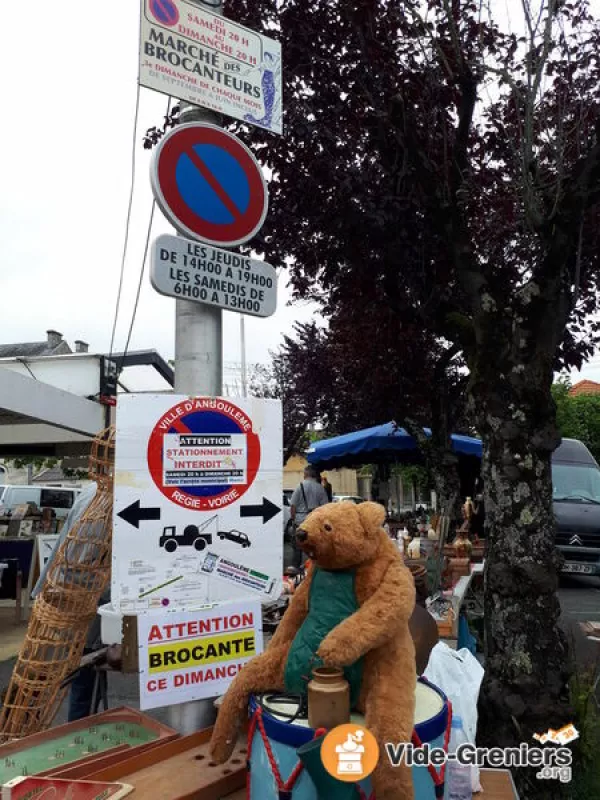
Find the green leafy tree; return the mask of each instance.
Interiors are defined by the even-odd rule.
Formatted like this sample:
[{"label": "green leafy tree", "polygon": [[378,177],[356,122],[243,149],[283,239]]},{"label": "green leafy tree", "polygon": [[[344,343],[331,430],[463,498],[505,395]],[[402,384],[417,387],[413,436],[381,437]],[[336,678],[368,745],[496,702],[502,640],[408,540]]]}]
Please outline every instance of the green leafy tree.
[{"label": "green leafy tree", "polygon": [[[416,314],[428,333],[458,349],[469,370],[468,392],[484,446],[484,474],[489,548],[485,580],[485,623],[486,671],[480,695],[479,736],[482,744],[515,746],[546,726],[570,721],[567,644],[559,624],[557,557],[552,503],[551,456],[560,438],[551,391],[554,372],[563,365],[579,365],[594,349],[600,256],[600,25],[585,0],[522,0],[522,34],[507,29],[498,16],[503,4],[453,0],[276,0],[227,0],[225,14],[282,41],[284,54],[284,137],[240,125],[234,126],[271,171],[269,216],[253,246],[275,264],[289,264],[296,297],[318,300],[326,313],[353,302],[363,316]],[[551,797],[556,787],[532,779],[522,795]],[[374,303],[364,289],[375,285],[380,290]]]},{"label": "green leafy tree", "polygon": [[[230,0],[225,13],[273,36],[279,29],[285,54],[284,137],[272,137],[257,129],[242,134],[272,171],[270,212],[256,247],[273,263],[290,263],[295,296],[320,301],[326,313],[353,302],[362,316],[417,314],[427,331],[457,347],[468,368],[473,420],[484,441],[484,488],[489,549],[485,581],[485,675],[480,695],[479,734],[481,744],[513,746],[553,722],[554,727],[570,720],[568,646],[559,624],[558,569],[552,501],[551,456],[560,439],[550,387],[557,367],[579,365],[594,349],[600,258],[600,24],[584,0],[522,0],[522,35],[503,28],[496,3],[402,0],[288,0],[284,3]],[[532,777],[522,793],[529,798],[555,790]],[[365,286],[380,290],[375,304],[367,304]]]},{"label": "green leafy tree", "polygon": [[251,396],[281,400],[283,413],[283,459],[285,464],[291,456],[305,451],[311,440],[311,429],[325,417],[324,401],[327,384],[331,382],[330,364],[325,347],[324,332],[314,323],[306,325],[295,325],[295,336],[285,336],[281,348],[271,353],[271,365],[256,368],[250,380],[249,388]]},{"label": "green leafy tree", "polygon": [[553,386],[552,393],[557,409],[557,425],[563,438],[577,439],[583,442],[591,452],[596,460],[600,463],[600,394],[582,394],[573,396],[569,394],[570,384],[566,382],[559,382]]}]

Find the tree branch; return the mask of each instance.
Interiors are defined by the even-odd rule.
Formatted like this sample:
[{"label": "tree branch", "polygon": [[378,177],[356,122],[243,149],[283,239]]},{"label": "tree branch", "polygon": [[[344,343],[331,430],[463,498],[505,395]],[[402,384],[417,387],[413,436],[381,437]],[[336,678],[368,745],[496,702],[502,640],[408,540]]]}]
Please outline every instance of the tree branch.
[{"label": "tree branch", "polygon": [[477,100],[477,91],[478,81],[469,67],[465,65],[465,69],[459,80],[462,91],[459,109],[459,117],[455,140],[452,194],[458,200],[456,196],[461,188],[468,165],[468,146],[474,112]]},{"label": "tree branch", "polygon": [[596,141],[587,154],[574,165],[570,176],[566,179],[561,202],[557,206],[555,213],[549,218],[545,227],[548,245],[546,257],[542,261],[534,276],[541,284],[546,284],[556,276],[557,266],[569,267],[570,283],[575,282],[579,259],[577,254],[581,252],[582,225],[586,212],[600,200],[600,121],[596,135]]},{"label": "tree branch", "polygon": [[459,344],[455,344],[447,349],[437,361],[434,371],[434,380],[433,382],[434,386],[443,379],[447,369],[454,358],[461,352],[461,348]]}]

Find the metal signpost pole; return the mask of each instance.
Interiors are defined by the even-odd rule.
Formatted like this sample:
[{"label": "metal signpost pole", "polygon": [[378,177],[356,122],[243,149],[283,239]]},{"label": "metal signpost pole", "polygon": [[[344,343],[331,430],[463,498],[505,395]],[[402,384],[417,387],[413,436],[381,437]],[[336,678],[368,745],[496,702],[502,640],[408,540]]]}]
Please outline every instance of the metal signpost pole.
[{"label": "metal signpost pole", "polygon": [[[278,42],[222,18],[223,0],[190,0],[181,4],[143,0],[139,79],[142,86],[180,99],[180,124],[159,143],[152,161],[150,178],[156,203],[180,236],[161,236],[153,242],[150,280],[156,292],[176,299],[175,394],[189,397],[220,397],[223,393],[222,308],[241,314],[243,393],[248,392],[243,315],[267,317],[275,312],[277,301],[277,274],[273,266],[229,250],[252,240],[261,227],[268,212],[268,189],[260,164],[247,146],[225,130],[223,118],[239,119],[281,134],[281,48]],[[238,484],[243,476],[249,482],[227,498],[218,492],[223,484],[212,484],[216,506],[193,497],[193,507],[202,513],[220,506],[225,517],[262,517],[247,524],[251,530],[263,532],[281,509],[262,494],[262,505],[255,504],[263,490],[255,489],[252,502],[243,506],[237,501],[253,484],[263,461],[257,436],[238,425],[248,451],[228,482]],[[248,566],[233,564],[216,553],[208,553],[200,565],[206,574],[189,579],[174,601],[196,605],[211,597],[207,575],[245,587],[245,594],[271,595],[281,579],[254,571]],[[189,497],[184,490],[187,485],[202,486],[211,476],[203,470],[187,475],[165,472],[164,437],[174,435],[164,432],[151,434],[152,448],[140,450],[141,465],[151,474],[161,496],[145,509],[144,519],[155,519],[163,495],[171,499],[168,514],[189,514]],[[211,726],[217,717],[213,698],[168,706],[169,724],[183,735]],[[116,519],[115,531],[122,534],[121,521],[139,528],[140,499],[136,490]],[[200,53],[195,64],[180,56],[180,39],[170,34],[183,12],[190,27],[179,25],[180,34]],[[191,434],[214,430],[201,413],[188,414]],[[190,83],[170,81],[165,62],[188,74]],[[233,523],[228,532],[217,535],[250,547],[248,536],[231,538]],[[168,427],[181,411],[177,404],[163,416]],[[138,583],[138,598],[146,608],[147,587]],[[281,421],[268,419],[278,424],[270,443],[281,440]],[[266,448],[273,465],[280,464],[280,454]],[[117,536],[126,552],[132,542],[126,531],[125,538]],[[206,27],[217,29],[214,42],[204,36]],[[276,521],[271,527],[274,543],[281,540]],[[224,424],[230,424],[229,405],[223,403]],[[154,596],[154,600],[167,606],[174,598]],[[167,555],[179,547],[176,540],[170,548],[164,545]],[[117,598],[124,583],[114,582]],[[169,492],[177,479],[183,488]],[[279,468],[269,467],[272,481]],[[195,73],[202,72],[204,80],[198,83]],[[235,50],[228,44],[229,38],[238,43]],[[217,592],[216,597],[229,597],[229,592]],[[188,2],[198,7],[191,13]],[[142,672],[140,686],[146,691]]]},{"label": "metal signpost pole", "polygon": [[[175,394],[217,396],[222,395],[222,309],[183,300],[176,300],[175,369],[175,381],[174,390]],[[169,725],[184,736],[215,724],[216,712],[211,698],[177,705],[169,707]],[[217,114],[181,101],[180,123],[205,122],[220,125],[221,121]],[[200,0],[189,1],[218,15],[223,13],[222,1],[204,2]]]},{"label": "metal signpost pole", "polygon": [[[174,390],[176,394],[193,395],[218,396],[222,395],[222,309],[183,300],[176,300],[175,371],[175,381]],[[221,119],[214,113],[199,107],[181,101],[180,123],[205,122],[221,126]],[[223,0],[188,0],[193,4],[219,15],[223,13]]]},{"label": "metal signpost pole", "polygon": [[242,313],[240,316],[240,328],[241,350],[241,376],[242,396],[246,397],[248,392],[247,377],[246,348],[245,323],[245,318]]}]

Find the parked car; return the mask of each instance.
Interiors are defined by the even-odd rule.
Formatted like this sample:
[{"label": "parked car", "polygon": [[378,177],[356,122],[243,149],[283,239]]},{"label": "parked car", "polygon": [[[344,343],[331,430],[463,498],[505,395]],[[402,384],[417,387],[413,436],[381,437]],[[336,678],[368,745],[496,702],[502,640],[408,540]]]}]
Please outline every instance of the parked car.
[{"label": "parked car", "polygon": [[30,485],[11,486],[5,487],[0,500],[0,515],[10,515],[17,506],[27,503],[34,503],[39,509],[51,508],[54,512],[57,519],[64,519],[73,505],[76,497],[80,493],[81,489],[70,487],[49,487]]},{"label": "parked car", "polygon": [[365,502],[363,498],[358,496],[342,495],[333,495],[333,502],[354,502],[355,504],[359,504]]},{"label": "parked car", "polygon": [[563,573],[579,574],[600,576],[600,467],[588,449],[582,442],[571,439],[563,439],[561,444],[554,453],[552,459],[553,505],[557,529],[556,544],[566,559],[562,569]]},{"label": "parked car", "polygon": [[224,540],[228,540],[240,544],[243,548],[250,547],[251,543],[246,533],[236,530],[232,530],[228,532],[219,532],[218,535],[219,539]]}]

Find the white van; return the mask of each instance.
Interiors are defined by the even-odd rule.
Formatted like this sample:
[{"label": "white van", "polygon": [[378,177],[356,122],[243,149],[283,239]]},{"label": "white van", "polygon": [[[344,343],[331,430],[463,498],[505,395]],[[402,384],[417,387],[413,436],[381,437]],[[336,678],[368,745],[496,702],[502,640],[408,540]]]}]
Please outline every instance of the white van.
[{"label": "white van", "polygon": [[15,507],[27,503],[34,503],[39,509],[50,508],[54,511],[57,519],[65,519],[77,496],[82,490],[71,487],[52,487],[19,485],[5,487],[0,499],[0,515],[11,514]]}]

